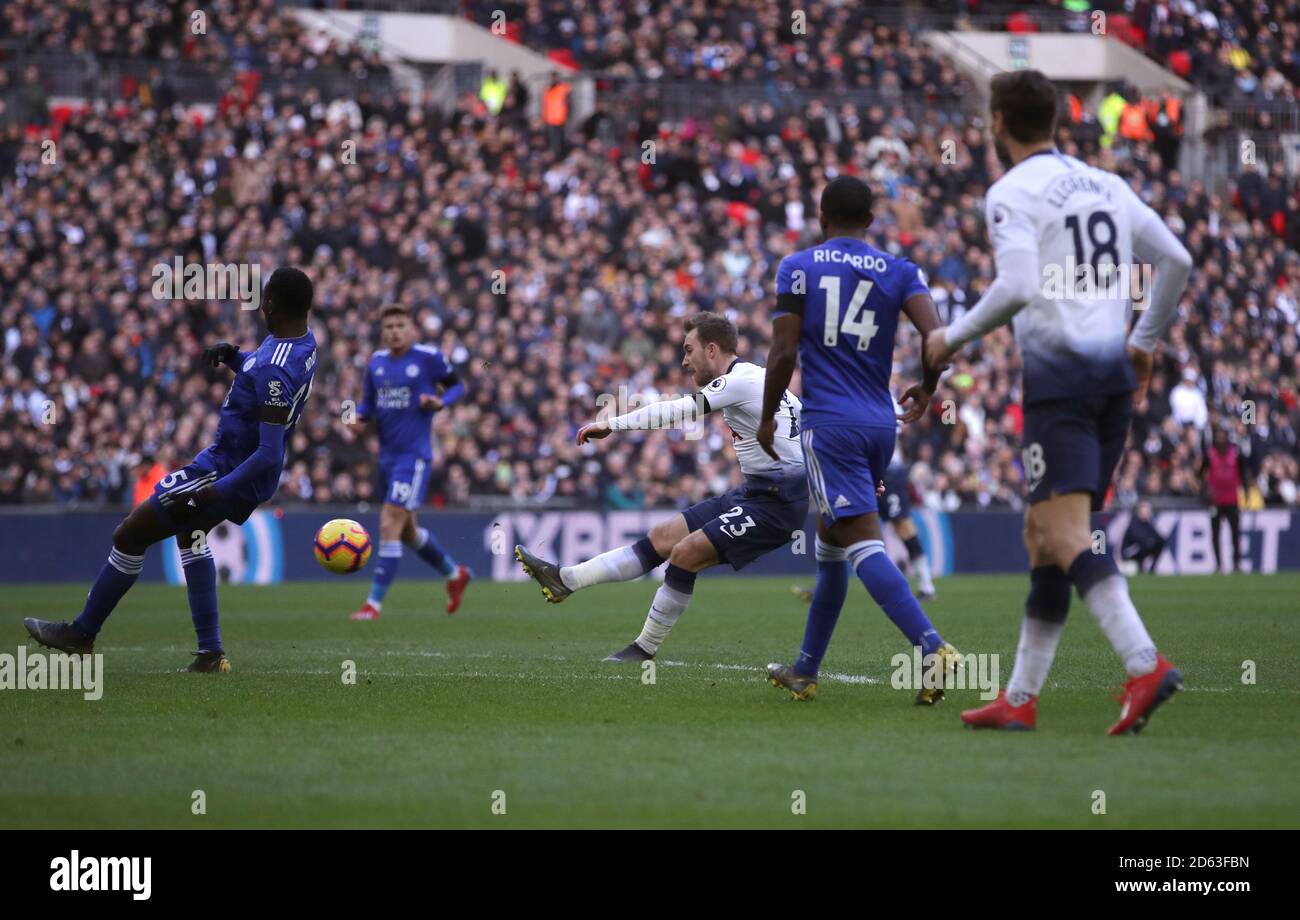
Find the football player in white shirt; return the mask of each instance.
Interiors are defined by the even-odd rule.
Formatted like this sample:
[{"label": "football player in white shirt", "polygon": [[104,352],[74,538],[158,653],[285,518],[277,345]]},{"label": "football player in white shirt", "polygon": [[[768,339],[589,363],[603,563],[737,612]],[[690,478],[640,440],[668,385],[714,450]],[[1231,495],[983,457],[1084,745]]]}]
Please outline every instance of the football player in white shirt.
[{"label": "football player in white shirt", "polygon": [[[987,192],[986,219],[995,252],[997,277],[977,304],[955,323],[927,335],[925,356],[933,366],[946,361],[961,347],[1010,321],[1023,358],[1024,464],[1028,495],[1024,534],[1031,568],[1029,593],[1014,668],[1006,690],[992,704],[962,713],[963,722],[978,727],[1025,729],[1035,726],[1037,699],[1055,654],[1074,586],[1126,667],[1129,677],[1112,735],[1141,731],[1155,708],[1181,688],[1181,674],[1156,648],[1130,598],[1126,580],[1109,554],[1093,553],[1089,511],[1100,510],[1128,432],[1133,405],[1143,403],[1151,372],[1153,350],[1170,323],[1191,271],[1191,257],[1158,216],[1120,178],[1061,154],[1052,143],[1059,95],[1041,72],[1021,70],[997,75],[991,83],[991,129],[997,154],[1008,171]],[[1128,279],[1137,262],[1155,267],[1145,311],[1130,334],[1128,330],[1133,306]],[[1123,282],[1090,288],[1070,283],[1090,276]]]},{"label": "football player in white shirt", "polygon": [[642,661],[654,658],[663,640],[689,604],[698,571],[725,561],[738,571],[763,554],[787,544],[806,524],[809,496],[800,443],[800,400],[786,390],[778,413],[774,460],[755,440],[763,397],[765,369],[737,358],[738,334],[734,323],[719,314],[701,312],[686,322],[682,365],[700,388],[699,393],[653,403],[625,414],[583,426],[576,436],[580,445],[619,431],[673,428],[699,421],[707,412],[722,411],[746,482],[722,495],[702,501],[658,525],[633,545],[616,548],[573,566],[558,566],[517,545],[514,550],[526,573],[538,581],[547,600],[557,604],[576,591],[596,584],[636,579],[668,561],[664,582],[658,589],[639,637],[606,661]]}]

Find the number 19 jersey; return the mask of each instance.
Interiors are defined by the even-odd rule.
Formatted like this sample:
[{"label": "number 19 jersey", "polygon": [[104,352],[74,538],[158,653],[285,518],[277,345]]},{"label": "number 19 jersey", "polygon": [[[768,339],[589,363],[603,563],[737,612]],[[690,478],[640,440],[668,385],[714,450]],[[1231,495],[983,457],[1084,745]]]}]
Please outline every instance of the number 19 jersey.
[{"label": "number 19 jersey", "polygon": [[889,388],[898,318],[904,304],[914,294],[929,293],[924,275],[913,262],[887,254],[858,239],[838,237],[783,258],[776,274],[777,314],[800,311],[789,308],[792,294],[801,305],[802,324],[799,349],[802,372],[803,425],[812,428],[829,424],[887,428],[892,434],[896,423],[893,399]]}]

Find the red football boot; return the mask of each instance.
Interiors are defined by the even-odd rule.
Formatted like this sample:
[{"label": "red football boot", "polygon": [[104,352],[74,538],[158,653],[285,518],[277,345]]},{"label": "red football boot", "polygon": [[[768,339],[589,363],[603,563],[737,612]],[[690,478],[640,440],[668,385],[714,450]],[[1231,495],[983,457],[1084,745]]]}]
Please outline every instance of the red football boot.
[{"label": "red football boot", "polygon": [[456,574],[447,581],[448,601],[446,611],[448,615],[453,614],[457,611],[461,603],[466,587],[470,580],[470,570],[464,565],[458,565]]},{"label": "red football boot", "polygon": [[1157,654],[1157,667],[1150,673],[1129,679],[1120,698],[1121,705],[1120,719],[1108,731],[1109,736],[1129,733],[1136,734],[1142,730],[1156,708],[1171,697],[1177,691],[1183,689],[1181,673],[1162,654]]},{"label": "red football boot", "polygon": [[380,618],[380,610],[376,608],[367,600],[360,609],[350,615],[350,619],[354,621],[365,621],[376,620]]},{"label": "red football boot", "polygon": [[966,725],[976,728],[987,728],[1009,730],[1034,730],[1036,722],[1037,697],[1032,697],[1027,703],[1015,708],[1007,702],[1005,690],[1001,690],[995,700],[982,707],[962,712],[960,718]]}]

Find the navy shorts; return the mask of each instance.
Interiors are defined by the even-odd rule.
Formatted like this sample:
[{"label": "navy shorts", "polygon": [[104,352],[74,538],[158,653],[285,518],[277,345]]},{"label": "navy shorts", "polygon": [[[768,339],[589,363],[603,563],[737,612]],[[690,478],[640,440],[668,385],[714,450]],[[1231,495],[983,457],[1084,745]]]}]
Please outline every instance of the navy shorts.
[{"label": "navy shorts", "polygon": [[910,483],[905,469],[899,467],[889,466],[884,473],[885,494],[880,498],[880,516],[883,521],[891,522],[910,516],[912,508]]},{"label": "navy shorts", "polygon": [[155,486],[150,501],[162,520],[172,526],[178,534],[188,534],[197,531],[207,532],[220,523],[228,520],[240,525],[247,519],[260,503],[254,495],[238,496],[220,500],[199,510],[187,504],[192,493],[207,485],[213,484],[221,477],[217,470],[209,464],[197,460],[161,478]]},{"label": "navy shorts", "polygon": [[1093,511],[1101,510],[1115,469],[1124,449],[1132,415],[1132,393],[1121,393],[1047,401],[1025,406],[1022,456],[1029,504],[1041,502],[1055,495],[1073,492],[1091,492]]},{"label": "navy shorts", "polygon": [[812,493],[822,519],[829,525],[838,519],[878,512],[876,485],[884,476],[895,449],[896,431],[894,427],[834,426],[802,429],[801,436],[805,464]]},{"label": "navy shorts", "polygon": [[702,530],[713,546],[721,560],[740,570],[760,556],[791,541],[794,534],[805,526],[808,508],[808,485],[801,479],[769,486],[750,483],[734,488],[722,495],[696,503],[683,513],[690,531]]},{"label": "navy shorts", "polygon": [[430,477],[431,461],[414,455],[401,455],[382,459],[379,464],[380,478],[380,494],[384,495],[383,503],[396,505],[412,510],[418,509],[423,503]]}]

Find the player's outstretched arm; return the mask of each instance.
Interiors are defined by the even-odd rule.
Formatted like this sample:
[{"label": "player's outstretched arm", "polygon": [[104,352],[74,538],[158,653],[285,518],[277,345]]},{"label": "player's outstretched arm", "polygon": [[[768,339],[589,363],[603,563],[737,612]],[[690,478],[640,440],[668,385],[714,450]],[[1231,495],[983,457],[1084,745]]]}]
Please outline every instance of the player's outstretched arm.
[{"label": "player's outstretched arm", "polygon": [[671,400],[664,400],[651,403],[624,414],[585,425],[578,432],[576,441],[580,446],[588,441],[606,437],[614,431],[633,430],[655,430],[679,427],[696,420],[709,411],[709,405],[703,394],[698,393]]},{"label": "player's outstretched arm", "polygon": [[1038,256],[1035,251],[1017,250],[999,255],[997,262],[997,276],[976,305],[952,325],[934,330],[927,335],[925,345],[925,361],[932,366],[945,363],[963,346],[1006,324],[1035,297],[1037,290],[1036,280],[1039,276]]},{"label": "player's outstretched arm", "polygon": [[[765,452],[775,460],[781,461],[773,447],[775,435],[775,416],[785,392],[788,388],[797,363],[799,338],[802,324],[802,313],[784,312],[773,319],[773,340],[766,366],[761,418],[756,434],[756,439]],[[783,309],[782,298],[790,295],[782,295],[778,300],[778,309]]]},{"label": "player's outstretched arm", "polygon": [[986,222],[995,257],[995,279],[975,306],[950,326],[931,332],[926,336],[925,353],[927,361],[935,366],[946,361],[964,345],[1007,323],[1036,296],[1040,287],[1039,238],[1037,223],[1032,215],[1035,203],[1022,192],[1000,190],[994,185],[986,199]]}]

